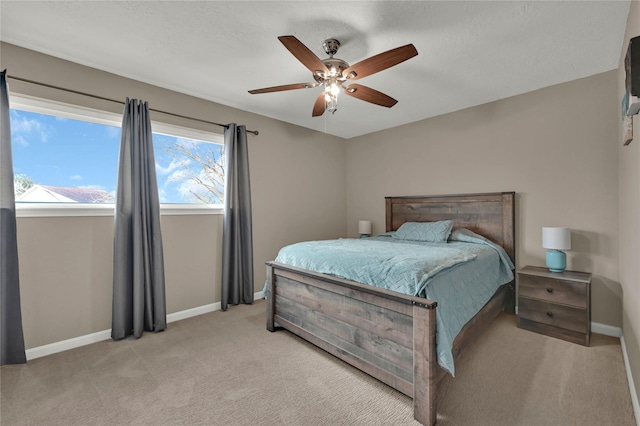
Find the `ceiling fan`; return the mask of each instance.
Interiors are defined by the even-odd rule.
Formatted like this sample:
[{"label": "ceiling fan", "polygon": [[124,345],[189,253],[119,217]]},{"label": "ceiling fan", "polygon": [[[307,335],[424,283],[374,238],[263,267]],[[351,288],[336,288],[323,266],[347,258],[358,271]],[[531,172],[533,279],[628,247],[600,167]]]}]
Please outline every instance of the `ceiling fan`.
[{"label": "ceiling fan", "polygon": [[324,91],[320,93],[315,102],[312,113],[313,117],[321,116],[327,110],[334,114],[337,109],[337,97],[341,90],[348,95],[361,100],[389,108],[396,104],[397,100],[381,92],[359,84],[348,84],[348,83],[381,71],[396,65],[419,54],[413,44],[408,44],[376,55],[359,62],[351,66],[343,60],[334,57],[340,46],[340,42],[335,39],[324,40],[323,47],[329,57],[322,60],[294,36],[288,35],[278,37],[284,46],[305,66],[312,72],[315,82],[291,84],[258,89],[249,91],[250,94],[256,94],[309,88],[323,86]]}]

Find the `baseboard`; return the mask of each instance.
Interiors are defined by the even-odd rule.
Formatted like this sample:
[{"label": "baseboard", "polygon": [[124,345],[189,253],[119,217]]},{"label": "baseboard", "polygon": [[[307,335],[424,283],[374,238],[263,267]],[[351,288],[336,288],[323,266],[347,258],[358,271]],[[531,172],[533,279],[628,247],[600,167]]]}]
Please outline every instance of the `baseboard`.
[{"label": "baseboard", "polygon": [[640,426],[640,405],[631,370],[624,337],[621,328],[599,323],[592,322],[591,326],[592,332],[613,337],[618,337],[620,340],[626,374],[629,386],[630,395],[637,426]]},{"label": "baseboard", "polygon": [[[27,361],[53,354],[76,348],[106,340],[111,339],[111,330],[109,329],[53,343],[29,349],[25,351]],[[221,309],[221,302],[206,305],[173,313],[167,315],[167,323],[171,323],[177,321],[219,310]],[[254,293],[254,301],[262,298],[262,291]]]},{"label": "baseboard", "polygon": [[29,349],[25,351],[27,361],[46,356],[64,351],[110,339],[111,337],[111,329],[94,333],[65,340]]},{"label": "baseboard", "polygon": [[220,301],[215,303],[206,305],[177,312],[169,314],[167,314],[167,323],[170,323],[181,320],[208,313],[216,311],[221,309],[221,305]]},{"label": "baseboard", "polygon": [[608,336],[620,338],[622,335],[622,328],[600,323],[595,322],[591,322],[591,332],[593,333],[602,334]]},{"label": "baseboard", "polygon": [[620,336],[621,345],[625,367],[626,372],[629,386],[630,393],[634,414],[636,421],[636,425],[640,426],[640,405],[633,378],[629,362],[624,336]]}]

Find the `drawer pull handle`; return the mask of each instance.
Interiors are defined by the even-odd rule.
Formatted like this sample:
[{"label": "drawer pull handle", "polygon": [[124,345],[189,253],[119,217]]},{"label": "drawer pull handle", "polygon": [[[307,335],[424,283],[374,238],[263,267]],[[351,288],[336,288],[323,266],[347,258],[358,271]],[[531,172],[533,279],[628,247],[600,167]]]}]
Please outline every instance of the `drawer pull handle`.
[{"label": "drawer pull handle", "polygon": [[553,317],[553,313],[548,311],[547,313],[546,311],[546,315],[549,317]]},{"label": "drawer pull handle", "polygon": [[549,293],[553,293],[553,289],[552,288],[548,288],[545,290]]}]

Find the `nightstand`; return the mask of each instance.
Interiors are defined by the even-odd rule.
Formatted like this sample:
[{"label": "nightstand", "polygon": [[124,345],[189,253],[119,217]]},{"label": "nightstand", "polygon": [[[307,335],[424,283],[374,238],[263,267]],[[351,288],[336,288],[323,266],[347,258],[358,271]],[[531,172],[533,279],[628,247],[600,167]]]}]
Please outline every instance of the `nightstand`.
[{"label": "nightstand", "polygon": [[518,287],[518,327],[586,346],[589,345],[591,329],[590,292],[591,274],[576,271],[550,272],[547,268],[527,266],[518,271],[519,282]]}]

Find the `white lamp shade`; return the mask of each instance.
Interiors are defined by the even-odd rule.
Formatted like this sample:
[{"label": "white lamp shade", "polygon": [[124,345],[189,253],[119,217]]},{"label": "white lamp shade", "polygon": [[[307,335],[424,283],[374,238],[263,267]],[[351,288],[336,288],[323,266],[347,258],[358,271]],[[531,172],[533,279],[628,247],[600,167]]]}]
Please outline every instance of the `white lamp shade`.
[{"label": "white lamp shade", "polygon": [[542,227],[542,242],[543,248],[547,249],[560,250],[567,250],[571,249],[571,233],[570,228],[564,227]]},{"label": "white lamp shade", "polygon": [[371,234],[372,227],[371,222],[372,221],[360,220],[358,226],[359,234],[363,235],[364,234],[368,235]]}]

